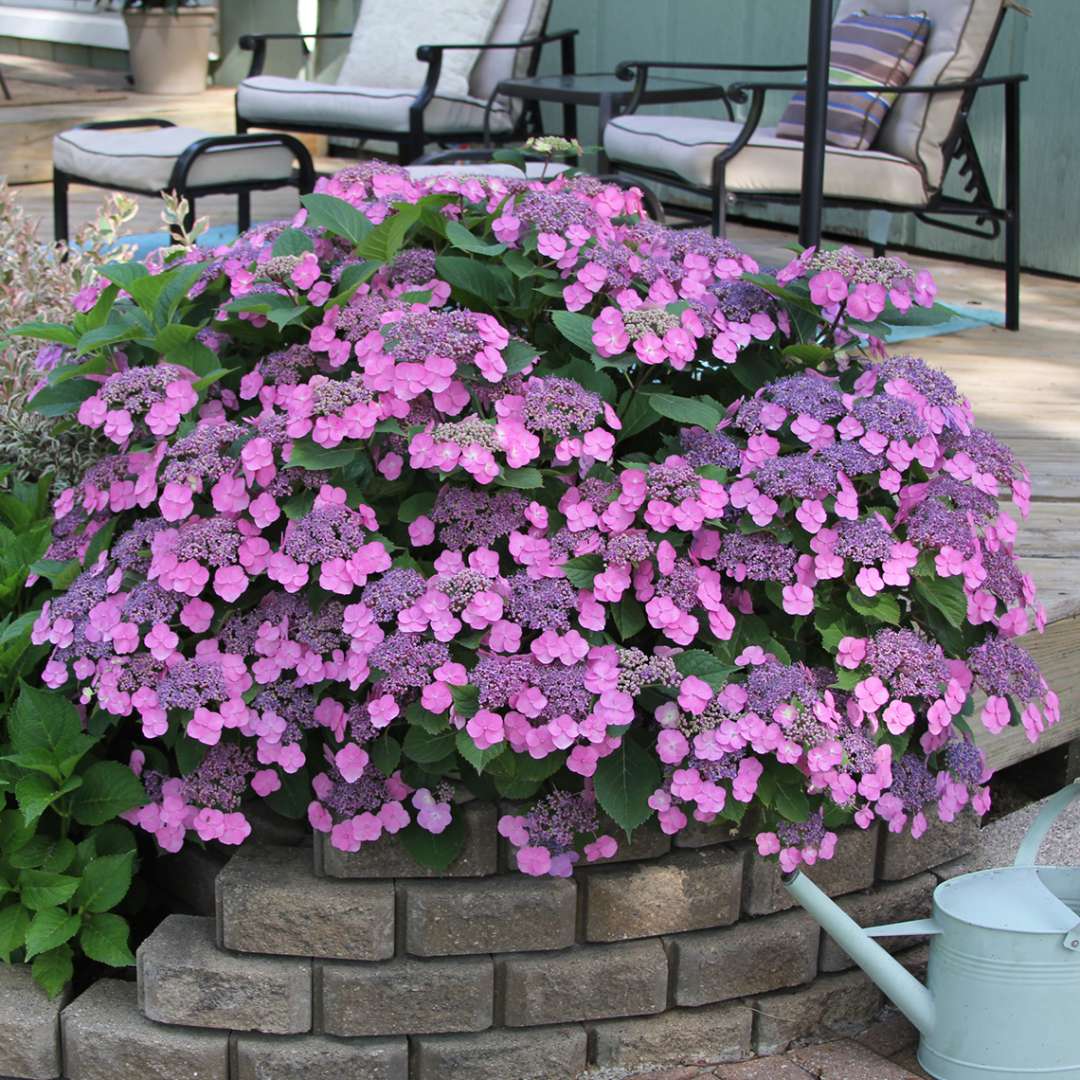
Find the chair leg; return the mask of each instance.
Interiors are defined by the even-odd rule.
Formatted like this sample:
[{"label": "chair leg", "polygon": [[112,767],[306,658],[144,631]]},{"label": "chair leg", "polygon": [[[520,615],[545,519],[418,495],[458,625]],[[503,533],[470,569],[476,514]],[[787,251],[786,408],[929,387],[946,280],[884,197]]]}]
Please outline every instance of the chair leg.
[{"label": "chair leg", "polygon": [[711,218],[711,226],[713,235],[722,238],[726,237],[727,196],[726,187],[725,164],[714,162],[713,171]]},{"label": "chair leg", "polygon": [[1015,81],[1005,85],[1005,208],[1006,328],[1011,331],[1019,330],[1020,282],[1020,104],[1019,100],[1020,84]]},{"label": "chair leg", "polygon": [[67,174],[54,168],[53,179],[53,206],[54,228],[54,241],[67,243],[69,238],[69,215],[68,206],[69,182]]},{"label": "chair leg", "polygon": [[251,226],[251,195],[250,191],[243,191],[238,193],[237,200],[237,225],[239,233],[245,233]]}]

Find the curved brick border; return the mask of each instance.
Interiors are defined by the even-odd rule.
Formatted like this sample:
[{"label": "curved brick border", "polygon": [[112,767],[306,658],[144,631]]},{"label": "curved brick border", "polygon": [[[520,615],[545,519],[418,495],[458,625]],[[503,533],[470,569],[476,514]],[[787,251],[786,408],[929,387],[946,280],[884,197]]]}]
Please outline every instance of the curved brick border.
[{"label": "curved brick border", "polygon": [[[784,1051],[793,1041],[849,1033],[870,1023],[884,999],[808,917],[792,908],[775,866],[755,858],[748,843],[702,827],[673,844],[657,831],[643,830],[615,860],[579,869],[571,880],[529,879],[507,869],[509,856],[496,832],[496,807],[476,801],[462,808],[468,837],[462,856],[443,874],[421,874],[391,838],[345,855],[288,830],[274,834],[277,843],[246,846],[221,869],[218,858],[194,849],[159,865],[158,872],[200,915],[171,915],[138,949],[138,985],[105,979],[68,1005],[43,1003],[25,972],[15,968],[0,979],[0,1075],[38,1080],[136,1080],[328,1080],[344,1075],[361,1080],[516,1080],[575,1076],[589,1065],[728,1061]],[[970,818],[949,828],[936,827],[918,842],[876,831],[846,835],[837,859],[813,869],[814,879],[861,922],[923,917],[940,874],[927,872],[972,848],[976,823]],[[917,965],[925,952],[908,938],[885,941]]]}]

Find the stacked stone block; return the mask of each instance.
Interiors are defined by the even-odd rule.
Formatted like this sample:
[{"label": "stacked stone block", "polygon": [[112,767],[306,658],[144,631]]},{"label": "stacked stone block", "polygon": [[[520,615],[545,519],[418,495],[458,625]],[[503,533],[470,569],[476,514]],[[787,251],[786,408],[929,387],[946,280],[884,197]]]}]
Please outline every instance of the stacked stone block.
[{"label": "stacked stone block", "polygon": [[[871,1021],[883,997],[804,913],[792,909],[775,865],[758,861],[747,841],[699,831],[674,847],[660,833],[644,831],[620,858],[579,869],[571,880],[531,879],[509,871],[490,804],[463,806],[468,836],[463,854],[443,875],[419,871],[392,837],[350,854],[336,852],[317,836],[314,866],[310,844],[254,845],[241,850],[217,876],[213,916],[170,915],[138,950],[137,984],[105,979],[69,1003],[36,1001],[34,1012],[12,1006],[34,992],[27,973],[18,969],[0,979],[0,1076],[79,1080],[189,1080],[321,1080],[345,1076],[362,1080],[521,1080],[575,1076],[590,1065],[721,1063],[783,1051],[793,1044],[845,1035]],[[864,925],[925,916],[937,878],[928,866],[953,860],[972,845],[974,829],[963,825],[919,842],[877,831],[851,832],[834,861],[814,868],[810,875]],[[887,946],[903,950],[915,942],[893,938]]]}]

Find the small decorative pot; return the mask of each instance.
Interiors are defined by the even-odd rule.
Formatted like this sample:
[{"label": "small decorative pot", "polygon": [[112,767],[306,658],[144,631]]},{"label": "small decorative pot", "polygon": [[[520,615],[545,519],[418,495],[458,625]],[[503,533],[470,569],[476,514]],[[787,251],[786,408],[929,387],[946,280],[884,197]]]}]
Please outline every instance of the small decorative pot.
[{"label": "small decorative pot", "polygon": [[182,8],[172,12],[164,10],[136,10],[125,12],[124,17],[128,33],[130,59],[135,92],[161,95],[200,93],[206,88],[210,42],[216,19],[216,9],[210,7]]}]

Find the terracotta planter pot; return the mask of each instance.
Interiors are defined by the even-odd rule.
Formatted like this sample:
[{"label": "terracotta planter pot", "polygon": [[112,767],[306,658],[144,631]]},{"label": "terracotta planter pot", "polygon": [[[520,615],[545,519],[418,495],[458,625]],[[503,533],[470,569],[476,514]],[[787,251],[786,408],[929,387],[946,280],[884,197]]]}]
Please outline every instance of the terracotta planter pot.
[{"label": "terracotta planter pot", "polygon": [[206,88],[210,42],[216,19],[216,8],[182,8],[174,13],[159,10],[126,12],[124,17],[128,32],[131,68],[136,92],[161,95],[200,93]]}]

